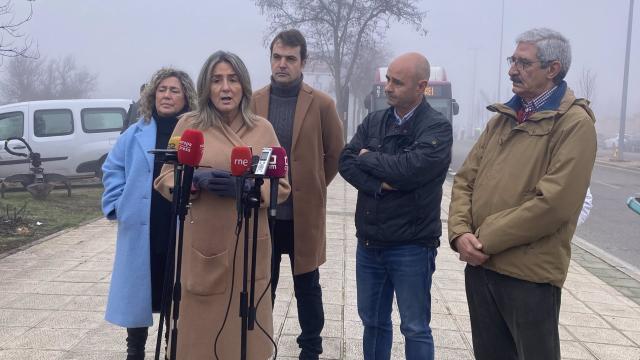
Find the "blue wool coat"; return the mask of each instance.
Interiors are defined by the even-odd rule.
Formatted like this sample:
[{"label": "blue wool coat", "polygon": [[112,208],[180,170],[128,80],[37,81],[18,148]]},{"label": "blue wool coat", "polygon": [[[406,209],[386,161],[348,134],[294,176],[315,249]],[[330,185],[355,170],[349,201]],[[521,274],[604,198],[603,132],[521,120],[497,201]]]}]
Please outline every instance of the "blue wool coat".
[{"label": "blue wool coat", "polygon": [[108,322],[124,327],[147,327],[152,325],[152,312],[150,258],[150,213],[154,155],[147,153],[155,146],[157,130],[155,120],[146,123],[141,119],[134,125],[129,127],[120,137],[108,156],[102,168],[104,189],[102,200],[102,209],[107,219],[118,220],[116,251],[105,317]]}]

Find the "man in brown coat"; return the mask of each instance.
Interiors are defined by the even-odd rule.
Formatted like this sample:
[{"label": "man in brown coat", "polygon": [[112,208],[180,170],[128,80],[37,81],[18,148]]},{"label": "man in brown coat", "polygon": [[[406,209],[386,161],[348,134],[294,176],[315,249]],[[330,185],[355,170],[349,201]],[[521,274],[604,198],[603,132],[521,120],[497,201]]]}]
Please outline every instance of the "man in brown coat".
[{"label": "man in brown coat", "polygon": [[301,350],[299,359],[317,359],[322,352],[322,340],[320,336],[324,323],[324,316],[318,267],[326,261],[326,247],[325,228],[327,187],[337,173],[339,155],[344,145],[341,122],[338,116],[334,101],[326,94],[312,88],[303,82],[302,70],[307,58],[306,40],[298,30],[287,30],[276,35],[270,46],[272,76],[270,85],[256,91],[252,105],[255,113],[266,118],[272,123],[280,143],[285,149],[289,158],[289,180],[293,188],[287,202],[278,205],[275,226],[272,275],[272,295],[274,302],[279,276],[281,254],[288,254],[291,261],[301,334],[297,340]]},{"label": "man in brown coat", "polygon": [[562,286],[566,278],[570,260],[571,241],[587,190],[596,152],[596,137],[593,113],[584,99],[576,99],[564,80],[571,62],[571,52],[568,40],[558,33],[548,29],[534,29],[519,35],[513,56],[507,59],[510,66],[509,73],[515,95],[508,103],[491,105],[487,108],[496,114],[489,122],[454,179],[448,223],[450,244],[467,264],[465,271],[465,282],[476,359],[560,359],[560,346],[558,326]]}]

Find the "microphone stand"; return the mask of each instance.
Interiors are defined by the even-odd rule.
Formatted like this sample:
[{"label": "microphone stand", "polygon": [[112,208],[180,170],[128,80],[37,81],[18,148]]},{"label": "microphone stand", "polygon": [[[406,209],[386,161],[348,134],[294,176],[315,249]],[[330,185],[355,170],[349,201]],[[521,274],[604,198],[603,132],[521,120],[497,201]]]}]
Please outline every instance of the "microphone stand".
[{"label": "microphone stand", "polygon": [[173,326],[171,327],[170,356],[170,360],[175,360],[177,355],[178,324],[181,295],[181,276],[184,224],[185,218],[188,211],[191,187],[193,179],[194,167],[185,165],[182,176],[182,184],[177,208],[178,218],[178,230],[177,253],[175,275],[175,280],[173,288],[172,301],[173,299],[172,314]]},{"label": "microphone stand", "polygon": [[255,278],[257,259],[257,245],[259,217],[260,193],[260,189],[264,181],[262,178],[255,178],[254,190],[258,200],[254,208],[253,236],[252,255],[251,273],[250,292],[249,317],[248,320],[248,329],[253,331],[256,318],[255,293]]},{"label": "microphone stand", "polygon": [[173,285],[173,278],[175,261],[176,227],[176,220],[181,191],[181,182],[183,166],[177,162],[177,158],[173,159],[168,158],[162,162],[168,161],[174,165],[174,188],[172,194],[170,229],[169,245],[167,255],[165,261],[165,270],[160,314],[154,359],[159,360],[161,347],[164,323],[167,322],[167,328],[166,339],[168,342],[169,328],[169,323],[167,314],[172,302],[171,300]]},{"label": "microphone stand", "polygon": [[277,211],[277,199],[279,182],[279,178],[274,177],[270,177],[271,188],[270,191],[270,204],[268,214],[268,220],[272,253],[270,271],[270,278],[268,286],[272,302],[272,310],[274,306],[274,297],[275,292],[272,285],[273,277],[276,268],[275,253],[275,226]]},{"label": "microphone stand", "polygon": [[[244,220],[245,224],[244,239],[243,264],[242,290],[240,294],[241,339],[241,360],[246,360],[247,356],[247,330],[253,330],[256,316],[255,299],[255,277],[257,253],[257,243],[260,197],[260,188],[263,183],[263,179],[256,176],[253,187],[244,199]],[[248,297],[248,289],[249,243],[249,222],[253,210],[254,219],[252,233],[253,246],[252,247],[251,272],[250,288],[251,294],[250,303]]]}]

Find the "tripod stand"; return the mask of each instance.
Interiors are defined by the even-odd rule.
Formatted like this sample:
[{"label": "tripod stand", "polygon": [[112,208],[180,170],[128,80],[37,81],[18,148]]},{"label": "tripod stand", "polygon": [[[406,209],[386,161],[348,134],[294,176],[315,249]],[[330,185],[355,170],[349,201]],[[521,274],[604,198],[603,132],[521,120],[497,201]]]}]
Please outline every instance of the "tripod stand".
[{"label": "tripod stand", "polygon": [[[166,340],[168,341],[169,323],[167,313],[172,303],[174,274],[176,239],[176,235],[170,236],[169,246],[165,262],[165,266],[164,283],[162,297],[161,307],[156,344],[154,359],[159,360],[163,333],[163,328],[165,321],[165,316],[167,323],[167,335]],[[174,182],[175,186],[172,194],[172,198],[170,230],[170,234],[175,234],[177,225],[176,221],[180,199],[181,190],[180,190],[182,174],[182,165],[174,163]]]},{"label": "tripod stand", "polygon": [[[177,324],[179,317],[179,313],[181,297],[181,278],[182,256],[184,233],[184,223],[186,215],[188,211],[191,186],[190,186],[193,179],[193,167],[186,165],[177,164],[174,169],[174,188],[172,194],[172,208],[171,233],[175,234],[177,229],[177,240],[175,235],[171,237],[170,246],[166,260],[165,281],[165,285],[163,289],[162,306],[160,316],[158,334],[156,342],[155,360],[159,360],[164,321],[164,317],[168,315],[169,309],[171,309],[172,320],[171,333],[169,340],[170,360],[176,360],[178,332]],[[174,255],[177,249],[177,256]]]},{"label": "tripod stand", "polygon": [[[257,246],[260,200],[260,189],[264,181],[261,177],[256,177],[252,189],[248,192],[246,196],[242,196],[241,202],[245,225],[244,238],[243,265],[242,290],[240,294],[241,337],[241,360],[247,359],[247,335],[248,330],[254,330],[254,326],[256,319],[255,292],[255,278],[257,258]],[[253,212],[252,243],[252,253],[250,275],[250,284],[248,284],[249,250],[249,240],[250,220]],[[247,291],[249,286],[249,292]]]}]

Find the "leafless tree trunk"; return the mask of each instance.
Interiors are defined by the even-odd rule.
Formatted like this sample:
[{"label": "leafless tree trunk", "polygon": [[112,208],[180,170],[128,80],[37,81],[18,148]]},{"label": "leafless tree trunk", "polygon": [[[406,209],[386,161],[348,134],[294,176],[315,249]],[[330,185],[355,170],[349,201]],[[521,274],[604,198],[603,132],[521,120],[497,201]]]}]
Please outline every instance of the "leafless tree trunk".
[{"label": "leafless tree trunk", "polygon": [[584,69],[583,67],[579,82],[580,95],[591,102],[593,102],[593,97],[595,92],[595,88],[596,74],[591,71],[591,69]]}]

